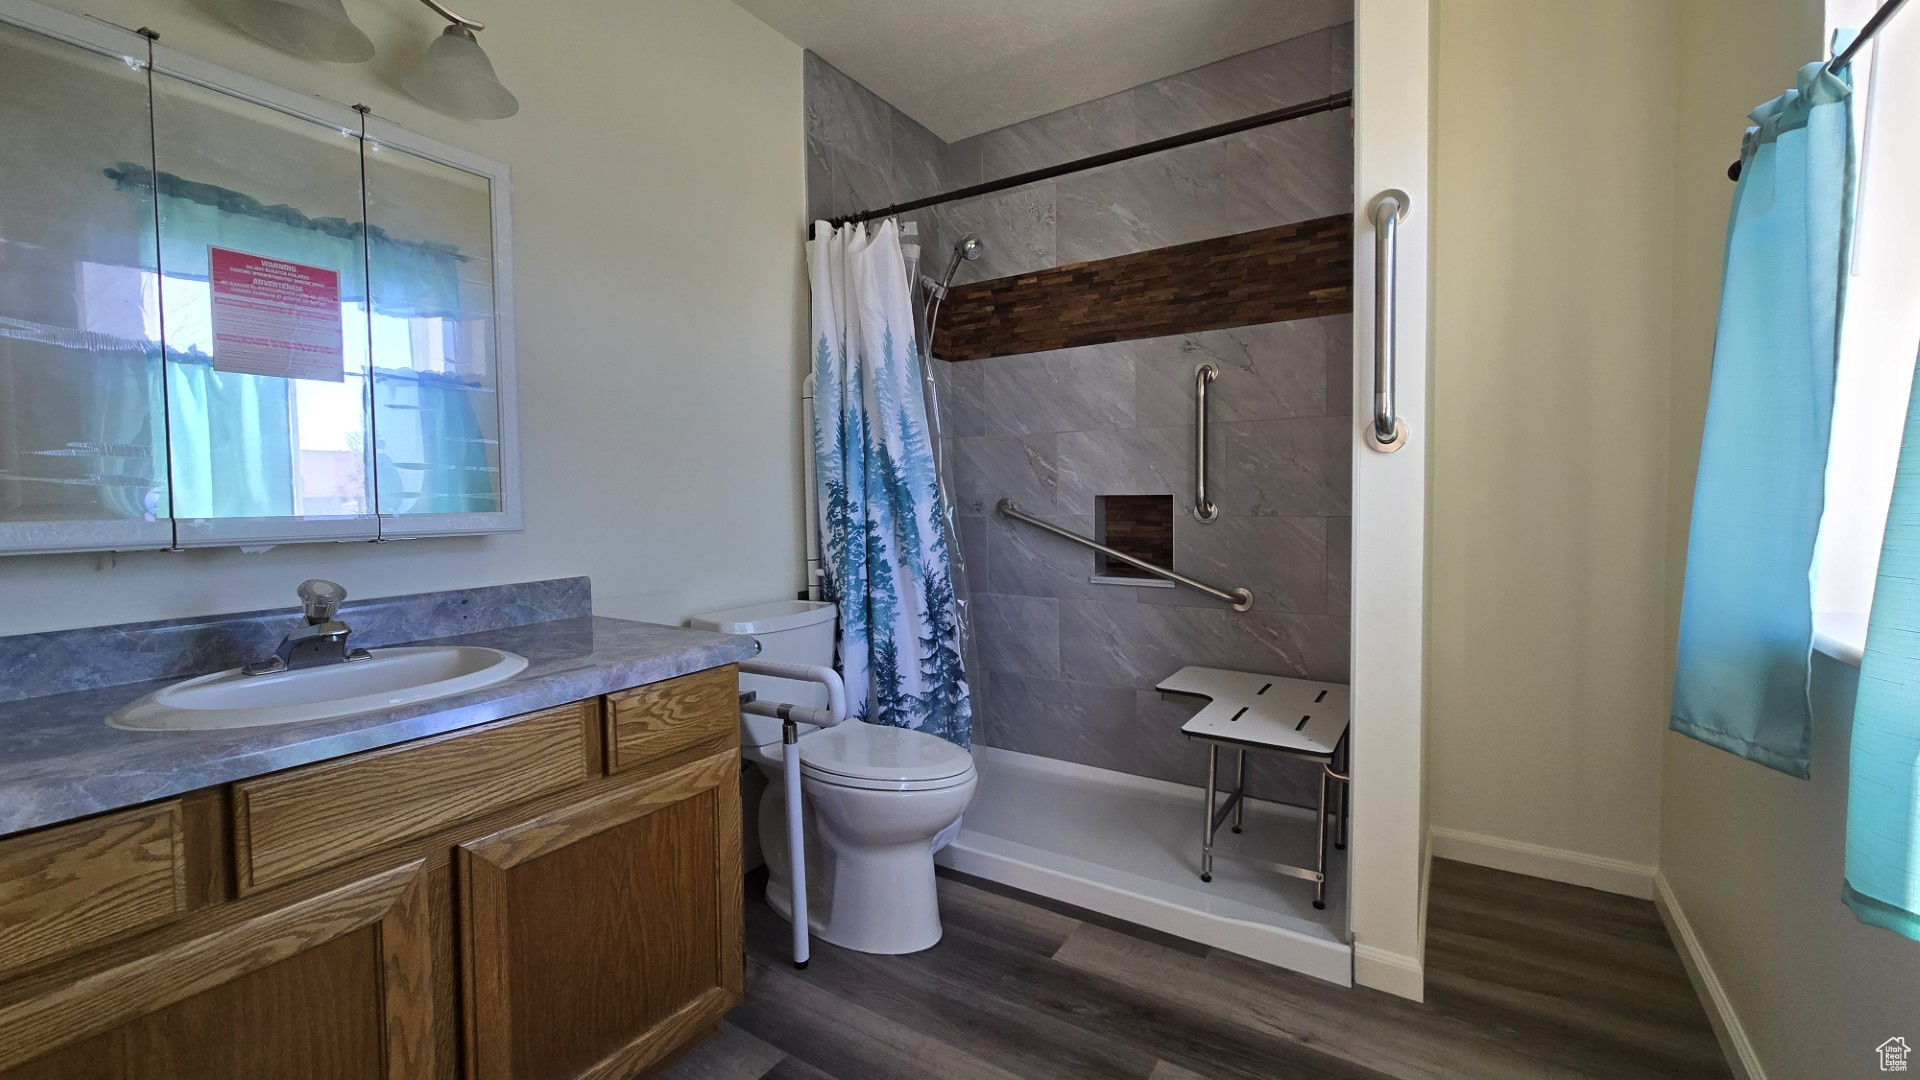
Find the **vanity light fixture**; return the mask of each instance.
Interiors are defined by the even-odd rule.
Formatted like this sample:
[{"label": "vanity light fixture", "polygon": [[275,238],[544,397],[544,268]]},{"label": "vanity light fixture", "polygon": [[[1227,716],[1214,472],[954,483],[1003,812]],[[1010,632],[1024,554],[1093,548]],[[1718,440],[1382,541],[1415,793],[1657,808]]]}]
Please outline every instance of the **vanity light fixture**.
[{"label": "vanity light fixture", "polygon": [[258,39],[290,53],[341,63],[358,63],[373,58],[375,45],[347,16],[341,0],[244,0],[232,7],[232,18],[239,27]]},{"label": "vanity light fixture", "polygon": [[[520,107],[516,98],[499,80],[488,57],[477,42],[476,34],[485,24],[459,15],[436,0],[421,0],[428,7],[451,23],[430,43],[419,63],[399,81],[403,89],[417,100],[449,115],[472,119],[501,119],[515,115]],[[293,54],[343,63],[365,62],[375,54],[373,42],[349,19],[341,0],[237,0],[231,13],[235,23],[252,36]]]},{"label": "vanity light fixture", "polygon": [[473,119],[502,119],[516,114],[520,106],[516,98],[499,80],[490,61],[478,43],[474,32],[485,29],[482,23],[459,16],[435,0],[421,1],[452,23],[429,46],[420,63],[400,81],[403,88],[419,101],[450,115]]}]

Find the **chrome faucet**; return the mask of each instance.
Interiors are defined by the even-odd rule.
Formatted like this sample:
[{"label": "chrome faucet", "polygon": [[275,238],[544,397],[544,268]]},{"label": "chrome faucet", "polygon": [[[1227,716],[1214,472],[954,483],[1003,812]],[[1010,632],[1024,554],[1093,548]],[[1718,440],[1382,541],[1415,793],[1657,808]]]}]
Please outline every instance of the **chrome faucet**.
[{"label": "chrome faucet", "polygon": [[247,665],[242,670],[247,675],[261,675],[290,670],[371,659],[368,649],[349,647],[350,626],[334,618],[348,593],[336,582],[310,578],[299,586],[297,594],[301,600],[307,625],[297,628],[285,636],[272,656]]}]

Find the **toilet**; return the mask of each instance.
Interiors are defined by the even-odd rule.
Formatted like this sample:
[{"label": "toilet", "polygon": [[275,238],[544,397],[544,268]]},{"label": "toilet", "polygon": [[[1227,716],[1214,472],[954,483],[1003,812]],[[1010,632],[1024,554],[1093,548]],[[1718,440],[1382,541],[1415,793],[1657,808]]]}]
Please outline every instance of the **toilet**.
[{"label": "toilet", "polygon": [[[813,935],[840,947],[874,954],[904,954],[931,948],[941,937],[933,858],[935,841],[957,823],[974,794],[978,778],[969,752],[927,733],[849,719],[832,729],[801,726],[799,739],[807,862],[808,923]],[[759,659],[810,665],[832,665],[837,608],[819,601],[782,601],[705,614],[689,621],[694,628],[754,636],[763,646]],[[792,918],[782,764],[782,723],[775,718],[741,715],[742,753],[770,782],[760,801],[757,832],[770,873],[766,899],[782,916]],[[743,674],[740,688],[765,700],[824,707],[825,689],[812,684]]]}]

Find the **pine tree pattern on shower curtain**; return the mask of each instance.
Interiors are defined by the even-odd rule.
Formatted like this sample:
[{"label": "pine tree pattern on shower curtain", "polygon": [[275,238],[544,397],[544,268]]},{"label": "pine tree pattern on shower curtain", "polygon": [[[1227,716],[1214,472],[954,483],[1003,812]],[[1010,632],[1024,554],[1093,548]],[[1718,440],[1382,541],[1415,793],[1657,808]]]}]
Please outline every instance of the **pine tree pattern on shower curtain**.
[{"label": "pine tree pattern on shower curtain", "polygon": [[865,721],[928,731],[965,747],[970,744],[971,702],[960,646],[957,607],[914,338],[910,299],[899,238],[891,221],[870,233],[861,225],[832,231],[822,222],[807,247],[812,293],[815,451],[825,594],[840,606],[839,666],[854,714]]}]

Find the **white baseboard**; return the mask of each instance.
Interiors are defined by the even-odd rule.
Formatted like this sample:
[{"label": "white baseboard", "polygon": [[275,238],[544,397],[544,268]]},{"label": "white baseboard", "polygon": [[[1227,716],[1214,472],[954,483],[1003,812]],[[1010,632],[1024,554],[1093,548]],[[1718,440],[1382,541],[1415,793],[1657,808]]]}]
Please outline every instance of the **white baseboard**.
[{"label": "white baseboard", "polygon": [[1418,1002],[1424,1000],[1424,968],[1419,958],[1355,943],[1353,947],[1353,980],[1355,984],[1368,987]]},{"label": "white baseboard", "polygon": [[1729,998],[1663,873],[1656,870],[1653,880],[1656,889],[1654,902],[1678,950],[1688,975],[1704,1007],[1711,1025],[1737,1080],[1766,1080],[1766,1075],[1755,1049],[1737,1015]]},{"label": "white baseboard", "polygon": [[1653,899],[1656,867],[1611,858],[1436,826],[1430,829],[1431,857],[1449,859],[1643,899]]}]

